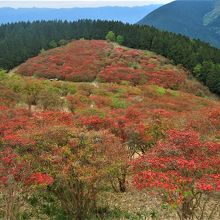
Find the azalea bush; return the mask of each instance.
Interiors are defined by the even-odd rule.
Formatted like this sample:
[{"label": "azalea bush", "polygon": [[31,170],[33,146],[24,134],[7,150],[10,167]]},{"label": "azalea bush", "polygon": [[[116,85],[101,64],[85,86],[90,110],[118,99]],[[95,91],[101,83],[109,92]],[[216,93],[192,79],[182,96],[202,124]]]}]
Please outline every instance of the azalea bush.
[{"label": "azalea bush", "polygon": [[[205,142],[201,141],[198,133],[191,131],[185,131],[171,130],[167,132],[167,137],[166,141],[159,142],[156,147],[152,149],[141,157],[132,162],[134,174],[134,178],[133,181],[136,188],[140,190],[152,190],[158,193],[162,200],[163,201],[176,206],[178,215],[182,219],[193,219],[194,217],[203,218],[209,208],[202,199],[204,194],[209,197],[216,195],[214,194],[220,191],[220,144],[215,142]],[[209,213],[210,219],[212,215],[220,206],[214,204]]]},{"label": "azalea bush", "polygon": [[39,186],[44,187],[53,184],[53,178],[46,174],[38,172],[33,172],[31,168],[30,164],[23,159],[10,148],[6,148],[0,151],[0,197],[1,201],[0,208],[0,215],[5,219],[15,220],[19,218],[20,214],[25,211],[26,208],[25,197],[31,194],[33,190],[33,186]]},{"label": "azalea bush", "polygon": [[112,179],[115,178],[115,174],[126,164],[126,151],[118,138],[107,131],[88,131],[69,126],[63,125],[53,127],[51,123],[49,128],[44,127],[43,131],[36,130],[37,141],[40,149],[36,151],[38,156],[38,158],[33,155],[37,166],[43,166],[54,178],[54,183],[50,188],[50,192],[59,200],[64,211],[69,217],[77,219],[84,219],[91,213],[96,211],[97,205],[97,197],[101,191],[102,187],[109,184]]}]

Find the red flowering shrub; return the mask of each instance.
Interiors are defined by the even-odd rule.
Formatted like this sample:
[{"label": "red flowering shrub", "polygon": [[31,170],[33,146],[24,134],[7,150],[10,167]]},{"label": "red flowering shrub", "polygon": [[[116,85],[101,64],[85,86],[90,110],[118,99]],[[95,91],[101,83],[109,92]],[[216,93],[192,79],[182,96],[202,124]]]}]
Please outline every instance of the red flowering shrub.
[{"label": "red flowering shrub", "polygon": [[134,178],[134,184],[139,190],[148,189],[152,189],[155,191],[160,192],[160,194],[166,202],[177,204],[179,208],[178,211],[181,219],[188,219],[194,215],[194,205],[199,199],[198,195],[203,193],[220,191],[220,144],[211,142],[201,142],[199,138],[199,134],[191,131],[182,132],[174,130],[170,130],[167,134],[168,136],[166,142],[159,142],[157,146],[133,162]]},{"label": "red flowering shrub", "polygon": [[139,70],[128,67],[113,66],[109,66],[102,70],[98,76],[100,81],[109,82],[114,82],[119,83],[122,81],[128,81],[132,82],[133,85],[142,84],[146,83],[146,78],[143,72],[143,70]]},{"label": "red flowering shrub", "polygon": [[170,71],[164,70],[160,70],[162,71],[152,72],[147,72],[146,75],[148,79],[148,83],[150,84],[154,84],[165,87],[166,88],[177,89],[185,82],[186,78],[186,76],[180,72],[178,73],[179,72],[168,70]]},{"label": "red flowering shrub", "polygon": [[25,208],[22,200],[24,196],[26,196],[30,191],[32,185],[51,185],[54,179],[46,174],[37,173],[33,173],[29,164],[18,156],[11,148],[6,148],[0,151],[0,184],[1,204],[1,208],[3,208],[4,214],[9,219],[14,219],[18,217],[19,211],[21,211],[21,208]]},{"label": "red flowering shrub", "polygon": [[91,116],[89,117],[82,117],[78,118],[79,124],[83,124],[82,125],[87,127],[87,129],[92,130],[96,130],[107,129],[111,127],[112,121],[108,119],[104,118],[100,118],[99,116]]},{"label": "red flowering shrub", "polygon": [[42,185],[51,185],[53,182],[53,178],[46,174],[39,173],[32,173],[30,165],[26,162],[21,159],[17,154],[15,154],[11,148],[5,148],[4,150],[0,152],[0,162],[1,166],[0,179],[0,187],[1,185],[0,191],[2,191],[2,187],[6,187],[10,185],[11,184],[15,184],[19,183],[24,185],[28,184],[29,185]]},{"label": "red flowering shrub", "polygon": [[211,122],[214,127],[215,125],[215,128],[220,130],[220,111],[218,109],[214,109],[211,111],[209,111],[209,116],[208,114],[209,119]]},{"label": "red flowering shrub", "polygon": [[172,117],[172,113],[163,109],[154,109],[153,112],[154,116],[157,117],[162,117],[160,116],[165,117],[167,118]]},{"label": "red flowering shrub", "polygon": [[[94,207],[94,202],[103,184],[112,184],[116,189],[125,190],[125,181],[124,176],[120,174],[127,168],[127,151],[120,139],[108,131],[100,131],[101,127],[104,129],[109,129],[111,121],[106,120],[96,117],[82,117],[78,119],[83,125],[89,127],[90,131],[76,127],[79,124],[73,121],[73,115],[69,113],[48,111],[40,112],[34,112],[31,114],[27,111],[17,109],[13,110],[7,108],[1,107],[0,118],[1,123],[0,130],[0,138],[2,147],[10,146],[16,150],[22,157],[27,158],[28,163],[28,173],[23,176],[16,175],[13,179],[16,179],[16,185],[19,189],[22,195],[26,195],[23,190],[29,189],[33,185],[51,186],[51,192],[60,200],[63,205],[63,209],[72,217],[86,216],[88,211],[91,211]],[[17,157],[12,153],[0,159],[0,172],[9,172],[9,166]],[[6,184],[8,180],[6,175],[0,175],[0,185],[5,187],[4,192],[10,191],[10,186]],[[13,163],[12,170],[20,172],[20,166]],[[44,173],[34,172],[31,170],[44,170]],[[8,163],[4,168],[1,163]],[[72,195],[68,198],[66,195]],[[30,194],[30,190],[26,193]],[[21,174],[24,174],[23,169]],[[9,174],[10,179],[12,174]]]},{"label": "red flowering shrub", "polygon": [[96,106],[99,108],[102,108],[107,107],[112,105],[112,99],[110,97],[98,95],[94,95],[90,96],[90,99],[95,105]]},{"label": "red flowering shrub", "polygon": [[51,185],[54,181],[54,179],[48,175],[47,174],[37,173],[33,173],[35,174],[31,174],[28,178],[26,182],[26,184],[30,184],[43,185]]},{"label": "red flowering shrub", "polygon": [[[115,179],[117,175],[127,162],[126,148],[120,143],[120,139],[116,137],[108,131],[98,131],[82,129],[71,126],[61,126],[55,126],[45,127],[37,133],[39,150],[35,150],[41,155],[37,157],[33,156],[38,163],[48,169],[54,176],[54,183],[50,190],[60,201],[64,210],[70,216],[75,219],[85,219],[88,213],[94,210],[96,202],[97,196],[100,192],[103,185]],[[31,177],[31,181],[38,182],[42,180],[49,183],[52,181],[47,176],[43,176],[40,174],[35,174]],[[39,148],[43,145],[43,149]]]}]

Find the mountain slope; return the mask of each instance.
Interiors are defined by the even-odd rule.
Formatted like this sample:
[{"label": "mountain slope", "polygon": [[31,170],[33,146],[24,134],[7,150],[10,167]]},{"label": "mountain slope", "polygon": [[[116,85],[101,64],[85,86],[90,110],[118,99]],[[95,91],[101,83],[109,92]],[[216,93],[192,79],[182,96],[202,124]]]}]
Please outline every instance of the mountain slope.
[{"label": "mountain slope", "polygon": [[58,9],[46,8],[21,8],[17,9],[9,8],[0,8],[0,24],[16,22],[23,21],[50,20],[60,20],[75,21],[81,19],[93,19],[110,20],[121,21],[127,23],[135,23],[147,14],[151,12],[162,5],[148,5],[150,6],[130,7],[111,7],[85,8],[62,8]]},{"label": "mountain slope", "polygon": [[42,53],[36,57],[31,59],[19,66],[16,72],[25,75],[42,77],[51,79],[56,78],[62,80],[75,81],[73,82],[84,81],[90,82],[97,80],[100,82],[114,82],[119,83],[122,81],[129,81],[131,84],[136,85],[148,83],[149,84],[155,84],[169,88],[177,88],[186,80],[186,73],[182,70],[175,67],[165,58],[147,51],[138,50],[125,48],[118,45],[101,40],[78,40],[70,43],[65,46],[53,49]]},{"label": "mountain slope", "polygon": [[[163,219],[177,220],[179,215],[173,207],[174,201],[181,208],[184,203],[179,196],[188,196],[189,188],[209,196],[195,214],[203,215],[206,220],[211,214],[214,219],[218,219],[218,212],[213,212],[210,207],[218,207],[218,201],[220,174],[219,162],[220,146],[220,104],[218,100],[214,100],[209,97],[198,97],[191,91],[184,92],[182,86],[189,86],[198,92],[199,87],[192,86],[185,78],[176,84],[180,87],[173,90],[165,82],[173,83],[178,76],[186,76],[186,72],[179,67],[170,64],[169,60],[148,51],[143,51],[125,48],[105,41],[89,40],[79,40],[65,46],[44,52],[20,66],[26,76],[0,71],[0,151],[1,177],[0,186],[2,195],[11,195],[12,188],[16,199],[15,206],[19,200],[23,206],[18,211],[18,215],[33,216],[37,219],[74,219],[78,210],[89,219],[136,219],[152,217],[152,210],[156,210],[158,218]],[[129,165],[139,164],[143,157],[151,159],[137,168],[142,172],[148,164],[155,164],[156,168],[149,172],[159,171],[165,178],[161,175],[155,180],[163,182],[145,191],[137,187],[136,175]],[[146,82],[134,85],[124,81],[124,75],[127,80],[136,79],[137,72],[150,75],[154,80],[150,76]],[[164,193],[161,198],[161,191],[174,184],[175,189],[169,190],[173,194],[172,201],[168,196],[167,205],[164,209]],[[85,204],[77,201],[91,201],[96,203],[96,208],[87,209],[85,214]],[[0,195],[0,203],[3,208],[8,206],[8,201]],[[110,67],[110,71],[104,71],[102,76],[106,76],[108,80],[99,82],[100,73]],[[80,82],[68,82],[60,80],[49,80],[44,78],[55,78],[78,81],[80,76]],[[152,150],[161,155],[161,159],[155,160]],[[152,181],[149,175],[141,175],[144,181]],[[0,212],[0,216],[8,216],[4,208]],[[170,78],[168,70],[175,72]],[[37,206],[29,204],[32,199]],[[167,172],[175,178],[167,177]],[[45,76],[40,79],[32,76]],[[104,208],[105,212],[96,211]],[[163,151],[157,149],[162,146]],[[8,181],[10,178],[17,181]],[[126,71],[120,72],[121,68]]]},{"label": "mountain slope", "polygon": [[178,89],[184,91],[191,92],[197,95],[209,95],[208,90],[197,82],[193,82],[187,79],[188,75],[184,69],[175,66],[166,58],[151,52],[127,48],[114,43],[109,43],[102,40],[76,40],[64,46],[46,51],[33,58],[29,59],[24,63],[16,68],[16,72],[25,76],[32,76],[50,79],[53,80],[63,80],[75,82],[92,82],[128,84],[136,86],[137,85],[156,85],[171,89]]},{"label": "mountain slope", "polygon": [[184,0],[182,1],[175,1],[166,5],[161,7],[148,15],[138,22],[140,24],[144,24],[151,25],[160,29],[182,34],[188,36],[192,38],[197,38],[203,41],[208,42],[213,46],[220,47],[220,34],[218,33],[220,26],[220,22],[218,21],[220,13],[219,6],[219,0],[209,0],[205,1],[199,0],[198,1],[194,0]]}]

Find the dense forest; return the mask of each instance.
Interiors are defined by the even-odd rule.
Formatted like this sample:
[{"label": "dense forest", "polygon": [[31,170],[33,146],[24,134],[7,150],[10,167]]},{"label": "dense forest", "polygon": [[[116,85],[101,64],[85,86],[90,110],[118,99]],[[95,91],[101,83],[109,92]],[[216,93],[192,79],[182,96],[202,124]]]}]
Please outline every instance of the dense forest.
[{"label": "dense forest", "polygon": [[124,36],[124,40],[123,45],[133,48],[150,50],[165,56],[170,59],[173,60],[174,64],[181,64],[189,70],[213,92],[220,94],[220,50],[198,40],[193,40],[189,38],[171,33],[158,30],[152,27],[126,24],[120,22],[106,21],[100,21],[82,20],[75,22],[49,21],[26,22],[11,24],[0,25],[0,67],[7,70],[11,69],[22,63],[27,59],[36,55],[43,49],[49,49],[61,45],[67,41],[83,38],[88,39],[105,39],[106,34],[110,29],[117,34]]},{"label": "dense forest", "polygon": [[[173,1],[170,3],[163,6],[158,9],[147,15],[140,21],[137,23],[153,26],[161,30],[164,30],[184,35],[193,38],[198,38],[203,41],[207,42],[216,47],[220,49],[220,36],[218,33],[219,28],[218,15],[218,6],[215,7],[213,0],[209,1],[200,1],[202,0],[197,1],[193,0],[189,1],[183,0],[181,1]],[[214,12],[215,16],[212,16]]]}]

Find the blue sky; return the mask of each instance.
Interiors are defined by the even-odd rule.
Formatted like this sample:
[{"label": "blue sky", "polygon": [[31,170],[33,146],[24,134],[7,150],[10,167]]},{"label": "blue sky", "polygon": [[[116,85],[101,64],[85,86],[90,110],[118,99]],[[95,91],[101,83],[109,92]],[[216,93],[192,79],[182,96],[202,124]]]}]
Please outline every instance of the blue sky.
[{"label": "blue sky", "polygon": [[171,0],[136,0],[138,1],[130,0],[121,0],[117,1],[111,0],[80,0],[82,1],[76,0],[48,0],[39,0],[35,1],[25,0],[13,0],[15,1],[0,0],[0,7],[12,7],[16,8],[23,7],[44,7],[59,8],[64,7],[62,8],[75,7],[88,7],[109,6],[137,6],[153,4],[163,4],[173,1]]}]

